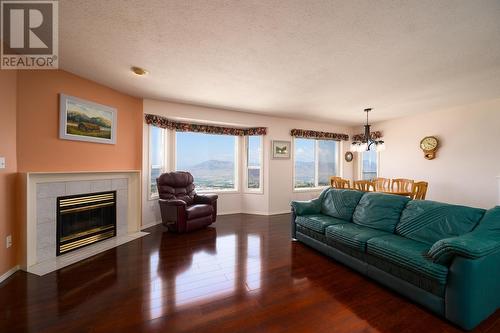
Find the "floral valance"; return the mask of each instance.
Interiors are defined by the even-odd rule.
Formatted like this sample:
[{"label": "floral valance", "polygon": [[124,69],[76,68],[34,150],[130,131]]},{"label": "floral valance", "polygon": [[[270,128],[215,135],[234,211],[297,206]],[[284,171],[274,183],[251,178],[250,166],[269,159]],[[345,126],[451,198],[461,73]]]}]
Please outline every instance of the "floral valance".
[{"label": "floral valance", "polygon": [[[382,138],[382,136],[383,136],[381,131],[373,131],[375,132],[371,132],[370,135],[372,140],[376,140]],[[353,135],[352,140],[355,141],[363,141],[365,137],[364,134],[355,134],[357,135]]]},{"label": "floral valance", "polygon": [[297,129],[292,129],[290,133],[293,137],[313,139],[330,140],[335,140],[340,141],[342,140],[347,141],[349,140],[349,136],[347,134],[343,134],[327,132],[315,131],[311,130]]},{"label": "floral valance", "polygon": [[170,120],[161,116],[149,114],[145,114],[145,120],[147,124],[162,128],[185,132],[195,132],[211,134],[228,135],[243,136],[262,135],[266,135],[268,129],[264,127],[248,128],[238,128],[217,126],[187,123]]}]

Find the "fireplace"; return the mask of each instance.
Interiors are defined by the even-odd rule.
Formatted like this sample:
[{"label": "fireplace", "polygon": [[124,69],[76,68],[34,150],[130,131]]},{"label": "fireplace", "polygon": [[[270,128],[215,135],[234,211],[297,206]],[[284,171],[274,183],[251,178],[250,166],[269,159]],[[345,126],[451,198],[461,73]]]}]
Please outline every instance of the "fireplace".
[{"label": "fireplace", "polygon": [[67,196],[57,198],[57,223],[56,246],[57,256],[106,239],[116,236],[116,191]]}]

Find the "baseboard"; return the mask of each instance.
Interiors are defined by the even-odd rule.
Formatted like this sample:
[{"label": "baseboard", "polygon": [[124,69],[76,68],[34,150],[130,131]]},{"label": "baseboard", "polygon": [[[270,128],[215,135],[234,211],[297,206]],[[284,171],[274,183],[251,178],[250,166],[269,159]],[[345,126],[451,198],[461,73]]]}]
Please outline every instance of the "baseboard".
[{"label": "baseboard", "polygon": [[241,214],[258,215],[265,216],[278,215],[291,213],[290,212],[289,210],[285,210],[283,211],[272,212],[258,211],[238,211],[225,213],[219,214],[217,215]]},{"label": "baseboard", "polygon": [[156,222],[151,222],[147,224],[141,226],[141,231],[145,229],[149,228],[162,223],[162,221],[154,221]]},{"label": "baseboard", "polygon": [[18,265],[16,265],[1,276],[0,277],[0,283],[1,283],[19,270],[20,270],[20,266]]},{"label": "baseboard", "polygon": [[291,213],[291,210],[285,210],[281,211],[273,212],[268,213],[268,215],[276,215],[287,214]]},{"label": "baseboard", "polygon": [[239,211],[225,211],[223,212],[218,212],[217,215],[219,216],[228,215],[235,214],[239,214],[243,212]]}]

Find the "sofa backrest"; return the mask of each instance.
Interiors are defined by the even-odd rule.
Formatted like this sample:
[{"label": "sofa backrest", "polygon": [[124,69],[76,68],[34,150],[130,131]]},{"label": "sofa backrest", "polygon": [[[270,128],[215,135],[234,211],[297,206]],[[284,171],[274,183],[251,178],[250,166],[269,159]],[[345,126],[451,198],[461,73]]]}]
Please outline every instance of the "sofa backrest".
[{"label": "sofa backrest", "polygon": [[368,192],[363,195],[354,212],[353,218],[353,222],[357,224],[393,233],[396,225],[399,221],[401,213],[410,199],[406,197],[402,196],[372,192]]},{"label": "sofa backrest", "polygon": [[407,204],[401,215],[400,221],[396,227],[396,233],[404,237],[428,244],[432,244],[441,239],[458,236],[469,232],[474,229],[485,213],[484,209],[475,208],[424,200],[413,200]]},{"label": "sofa backrest", "polygon": [[324,195],[321,206],[321,213],[333,217],[347,221],[351,221],[353,216],[354,211],[364,193],[359,191],[354,190],[342,189],[336,189],[332,188]]},{"label": "sofa backrest", "polygon": [[499,236],[499,242],[500,240],[500,205],[490,209],[486,211],[484,215],[478,224],[474,229],[474,231],[479,231],[489,233],[493,233]]}]

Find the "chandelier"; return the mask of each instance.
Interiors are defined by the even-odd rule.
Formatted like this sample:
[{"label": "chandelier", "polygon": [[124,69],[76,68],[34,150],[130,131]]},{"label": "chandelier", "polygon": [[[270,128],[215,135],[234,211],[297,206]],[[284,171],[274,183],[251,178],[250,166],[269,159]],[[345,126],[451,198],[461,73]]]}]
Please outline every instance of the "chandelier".
[{"label": "chandelier", "polygon": [[359,152],[370,151],[373,147],[377,152],[385,150],[385,145],[384,141],[380,140],[376,140],[372,139],[370,128],[371,126],[368,119],[369,113],[373,108],[367,108],[363,110],[366,112],[366,125],[364,125],[364,134],[362,139],[357,141],[353,141],[351,145],[352,151]]}]

